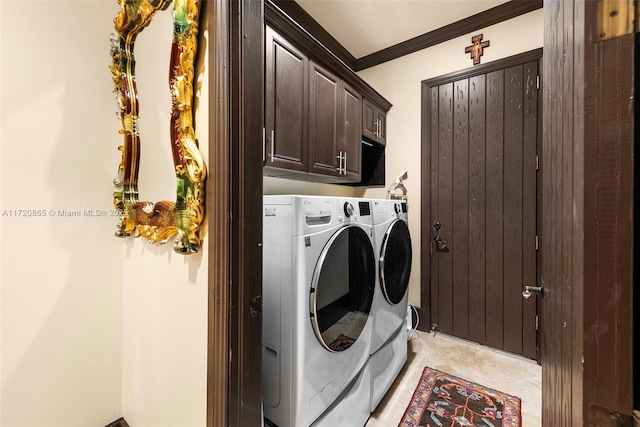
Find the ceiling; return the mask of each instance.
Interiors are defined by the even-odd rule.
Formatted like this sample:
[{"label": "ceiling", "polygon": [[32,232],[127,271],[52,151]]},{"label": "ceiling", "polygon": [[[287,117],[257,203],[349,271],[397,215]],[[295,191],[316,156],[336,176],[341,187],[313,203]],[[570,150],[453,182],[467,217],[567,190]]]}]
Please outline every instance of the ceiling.
[{"label": "ceiling", "polygon": [[357,59],[476,14],[504,3],[509,0],[295,0],[299,5]]}]

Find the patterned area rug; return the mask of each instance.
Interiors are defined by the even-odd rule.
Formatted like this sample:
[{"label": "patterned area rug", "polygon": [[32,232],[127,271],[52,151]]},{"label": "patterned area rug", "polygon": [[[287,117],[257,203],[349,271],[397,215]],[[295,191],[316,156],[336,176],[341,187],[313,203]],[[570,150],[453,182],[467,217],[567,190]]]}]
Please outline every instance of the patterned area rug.
[{"label": "patterned area rug", "polygon": [[499,427],[521,427],[521,400],[516,397],[500,392],[430,368],[426,367],[404,415],[398,427],[413,427],[432,426],[443,427],[466,426]]}]

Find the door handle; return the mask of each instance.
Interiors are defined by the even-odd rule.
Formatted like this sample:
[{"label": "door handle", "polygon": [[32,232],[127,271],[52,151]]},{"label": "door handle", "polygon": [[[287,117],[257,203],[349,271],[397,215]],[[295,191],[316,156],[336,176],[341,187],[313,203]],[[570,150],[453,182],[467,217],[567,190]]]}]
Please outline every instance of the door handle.
[{"label": "door handle", "polygon": [[433,238],[434,245],[435,244],[437,252],[438,251],[442,251],[446,250],[447,246],[446,245],[446,240],[444,240],[438,235]]},{"label": "door handle", "polygon": [[343,174],[346,175],[347,175],[347,154],[346,150],[343,154],[344,163],[343,168]]},{"label": "door handle", "polygon": [[446,251],[447,249],[446,242],[439,234],[440,229],[441,231],[442,226],[437,220],[433,225],[433,227],[436,233],[436,235],[433,239],[433,241],[435,245],[437,251]]},{"label": "door handle", "polygon": [[266,160],[266,129],[267,128],[263,127],[263,132],[262,151],[262,161],[265,162]]},{"label": "door handle", "polygon": [[532,295],[532,292],[539,293],[537,294],[543,295],[544,291],[544,287],[542,286],[525,286],[525,291],[522,292],[522,295],[525,300],[529,299]]}]

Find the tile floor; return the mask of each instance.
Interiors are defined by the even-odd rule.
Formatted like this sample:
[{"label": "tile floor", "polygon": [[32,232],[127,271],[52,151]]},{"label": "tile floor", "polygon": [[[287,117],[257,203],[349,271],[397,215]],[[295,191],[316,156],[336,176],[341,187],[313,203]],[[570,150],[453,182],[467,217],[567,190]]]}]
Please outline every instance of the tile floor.
[{"label": "tile floor", "polygon": [[383,400],[367,422],[366,427],[393,427],[398,426],[423,370],[427,366],[518,397],[522,399],[522,427],[541,427],[541,399],[542,369],[534,361],[440,333],[435,335],[416,331],[409,343],[407,363]]}]

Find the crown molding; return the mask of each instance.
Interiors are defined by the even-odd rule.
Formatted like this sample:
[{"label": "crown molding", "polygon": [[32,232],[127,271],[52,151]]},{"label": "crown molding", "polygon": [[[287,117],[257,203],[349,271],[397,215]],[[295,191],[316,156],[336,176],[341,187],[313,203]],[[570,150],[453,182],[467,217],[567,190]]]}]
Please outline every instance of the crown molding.
[{"label": "crown molding", "polygon": [[543,7],[543,0],[513,0],[456,22],[400,43],[357,59],[354,71],[360,71],[381,64],[458,37],[516,17],[533,11]]}]

